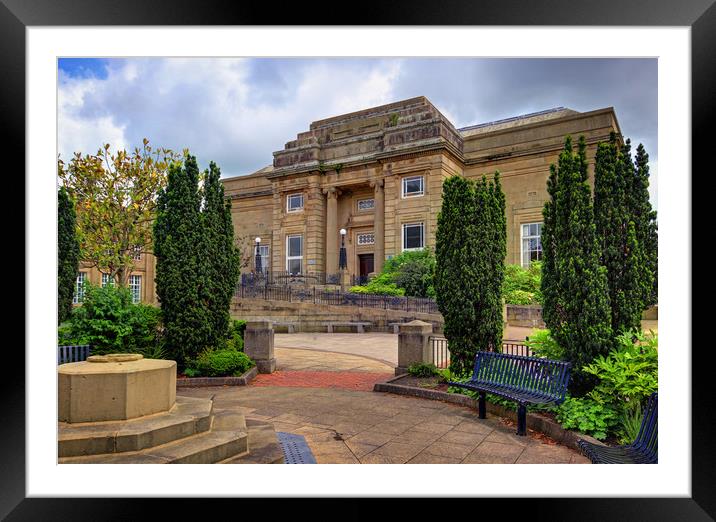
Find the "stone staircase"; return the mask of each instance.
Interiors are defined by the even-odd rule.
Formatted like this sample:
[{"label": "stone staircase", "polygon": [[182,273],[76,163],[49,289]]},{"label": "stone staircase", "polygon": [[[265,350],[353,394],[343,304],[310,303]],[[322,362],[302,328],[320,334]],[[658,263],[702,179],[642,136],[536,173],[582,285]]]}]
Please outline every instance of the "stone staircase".
[{"label": "stone staircase", "polygon": [[226,411],[214,412],[212,399],[177,396],[175,406],[167,412],[146,416],[131,420],[81,423],[59,423],[59,463],[233,463],[283,463],[283,453],[272,424],[256,420],[247,421],[242,414]]}]

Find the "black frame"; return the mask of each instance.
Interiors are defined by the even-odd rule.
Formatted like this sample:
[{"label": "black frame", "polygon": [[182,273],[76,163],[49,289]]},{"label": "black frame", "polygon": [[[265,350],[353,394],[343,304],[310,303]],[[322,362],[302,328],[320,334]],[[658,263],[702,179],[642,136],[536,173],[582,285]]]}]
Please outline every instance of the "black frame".
[{"label": "black frame", "polygon": [[[667,0],[602,0],[598,1],[546,0],[539,2],[508,0],[473,2],[458,0],[425,0],[378,2],[351,11],[350,17],[327,18],[335,12],[335,3],[325,9],[317,3],[244,3],[215,0],[155,0],[151,2],[133,0],[0,0],[0,65],[5,77],[0,84],[0,127],[7,130],[4,150],[12,152],[5,157],[16,164],[6,170],[6,180],[12,179],[10,172],[24,172],[25,126],[25,32],[26,26],[99,25],[250,25],[320,24],[383,25],[559,25],[691,26],[692,45],[692,169],[703,177],[713,172],[708,136],[716,106],[716,7],[713,0],[693,0],[678,2]],[[692,351],[692,398],[693,404],[692,429],[692,498],[555,499],[512,499],[507,507],[511,513],[521,512],[537,520],[713,520],[716,514],[716,461],[713,448],[714,409],[711,405],[713,356],[711,347],[704,343],[703,349]],[[6,371],[3,377],[3,416],[0,431],[1,464],[0,516],[14,520],[37,519],[142,519],[158,501],[113,499],[25,499],[24,371]],[[247,507],[263,507],[261,515],[277,519],[279,505],[270,500],[213,501],[214,510],[221,501],[245,515]],[[469,507],[488,514],[499,500],[475,499],[465,503],[452,498],[439,508],[443,516],[454,518],[456,508]],[[380,501],[371,501],[352,508],[344,504],[334,516],[373,517],[383,508]],[[192,516],[192,506],[180,498],[161,502],[165,515]],[[401,506],[402,516],[423,513],[428,501],[413,499]],[[24,368],[21,351],[8,347],[4,354],[22,359],[14,368]],[[682,348],[688,350],[692,339],[686,339]],[[293,505],[286,513],[296,514]],[[701,196],[709,191],[692,191]],[[24,191],[18,182],[14,188]],[[691,208],[709,208],[695,204]],[[704,227],[694,219],[694,226]],[[309,502],[302,500],[304,510]]]}]

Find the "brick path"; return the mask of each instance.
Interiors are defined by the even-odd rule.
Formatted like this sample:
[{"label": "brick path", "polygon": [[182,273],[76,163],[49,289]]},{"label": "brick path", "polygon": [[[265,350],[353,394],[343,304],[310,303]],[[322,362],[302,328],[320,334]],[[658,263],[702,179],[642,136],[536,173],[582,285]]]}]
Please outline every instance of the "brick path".
[{"label": "brick path", "polygon": [[391,373],[378,373],[362,371],[277,371],[272,374],[259,374],[250,385],[262,387],[274,386],[285,387],[320,388],[327,388],[366,391],[372,391],[375,382],[383,382],[395,375]]}]

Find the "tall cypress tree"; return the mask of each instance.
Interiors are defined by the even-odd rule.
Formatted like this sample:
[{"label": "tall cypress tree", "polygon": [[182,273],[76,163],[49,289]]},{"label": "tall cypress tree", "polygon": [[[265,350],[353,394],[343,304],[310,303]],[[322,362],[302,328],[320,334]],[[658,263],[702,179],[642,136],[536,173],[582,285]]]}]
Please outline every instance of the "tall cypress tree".
[{"label": "tall cypress tree", "polygon": [[642,144],[638,145],[635,161],[635,174],[630,189],[630,205],[635,227],[636,239],[642,248],[644,257],[644,271],[642,277],[643,282],[647,291],[644,301],[646,306],[658,303],[658,235],[657,212],[653,210],[649,198],[649,167],[648,163],[649,157]]},{"label": "tall cypress tree", "polygon": [[210,345],[212,324],[205,297],[208,284],[206,272],[206,254],[203,250],[205,243],[201,214],[201,198],[199,188],[199,170],[194,156],[186,155],[183,167],[177,163],[170,165],[167,187],[159,193],[157,218],[154,224],[154,246],[157,259],[155,282],[157,294],[161,305],[164,323],[166,344],[169,351],[181,366],[189,359]]},{"label": "tall cypress tree", "polygon": [[216,346],[225,338],[229,323],[229,310],[232,297],[235,291],[239,276],[239,254],[234,244],[234,232],[231,215],[231,201],[225,201],[223,185],[220,181],[220,169],[211,161],[209,170],[206,174],[204,186],[204,205],[202,217],[207,264],[207,284],[204,288],[203,299],[207,304],[211,318],[211,345]]},{"label": "tall cypress tree", "polygon": [[476,238],[474,229],[475,193],[472,182],[460,176],[452,176],[443,182],[442,206],[437,218],[436,245],[436,264],[434,282],[438,307],[444,319],[444,333],[449,342],[451,371],[460,375],[471,369],[475,351],[472,327],[475,322],[475,309],[473,305],[473,296],[477,291],[478,274],[473,260]]},{"label": "tall cypress tree", "polygon": [[550,298],[543,303],[545,307],[555,307],[545,311],[544,319],[554,338],[565,351],[565,355],[573,364],[572,391],[583,392],[590,384],[590,380],[581,372],[581,368],[592,361],[598,355],[606,354],[611,347],[612,337],[606,270],[600,264],[600,251],[597,239],[587,173],[586,144],[583,135],[579,140],[577,153],[573,152],[571,137],[567,136],[556,170],[552,172],[548,185],[553,199],[544,208],[545,220],[548,224],[547,248],[542,250],[549,271],[547,285],[543,290],[543,295]]},{"label": "tall cypress tree", "polygon": [[617,145],[616,134],[612,132],[609,143],[600,143],[596,154],[594,196],[594,217],[601,254],[601,264],[606,268],[609,291],[612,329],[615,335],[631,330],[640,330],[641,313],[645,307],[644,299],[648,289],[643,279],[645,271],[643,250],[636,237],[634,221],[629,202],[629,187],[636,173],[631,158],[629,139],[621,148]]},{"label": "tall cypress tree", "polygon": [[80,247],[76,227],[76,216],[74,203],[63,186],[58,192],[58,324],[68,319],[72,309],[72,304],[80,257]]}]

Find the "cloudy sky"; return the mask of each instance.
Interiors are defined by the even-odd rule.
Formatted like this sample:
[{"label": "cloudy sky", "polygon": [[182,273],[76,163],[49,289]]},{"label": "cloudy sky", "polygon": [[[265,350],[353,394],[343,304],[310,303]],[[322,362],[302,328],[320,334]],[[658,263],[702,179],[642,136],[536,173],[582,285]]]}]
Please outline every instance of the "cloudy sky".
[{"label": "cloudy sky", "polygon": [[298,133],[307,130],[312,121],[424,94],[457,128],[561,106],[583,112],[613,106],[623,132],[634,144],[643,143],[650,156],[652,200],[656,203],[657,166],[657,59],[502,59],[468,58],[283,59],[177,58],[81,59],[59,59],[58,144],[60,157],[67,160],[76,152],[93,153],[105,142],[114,148],[135,148],[146,137],[152,145],[178,149],[189,148],[204,169],[212,159],[218,164],[224,177],[249,174],[271,163],[273,151],[279,150]]}]

